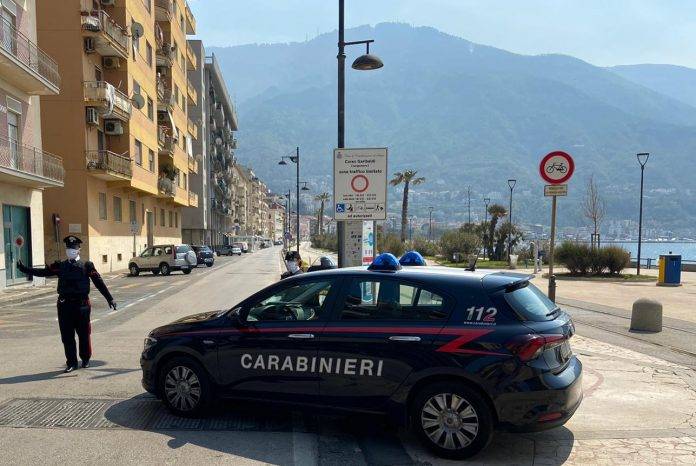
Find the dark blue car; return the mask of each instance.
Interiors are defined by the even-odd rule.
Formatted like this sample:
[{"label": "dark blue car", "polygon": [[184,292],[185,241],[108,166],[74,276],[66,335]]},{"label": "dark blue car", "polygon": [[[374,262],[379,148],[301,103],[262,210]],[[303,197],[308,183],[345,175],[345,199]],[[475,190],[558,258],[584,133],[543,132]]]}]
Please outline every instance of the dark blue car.
[{"label": "dark blue car", "polygon": [[228,310],[193,315],[153,330],[146,339],[141,361],[144,388],[162,399],[171,412],[185,416],[199,416],[220,397],[286,403],[310,408],[325,407],[353,412],[385,413],[412,428],[429,448],[443,457],[466,458],[487,446],[495,430],[538,431],[564,424],[582,402],[582,366],[568,345],[575,328],[570,318],[531,283],[525,274],[473,272],[441,267],[395,267],[380,271],[354,268],[305,273],[271,285]]}]

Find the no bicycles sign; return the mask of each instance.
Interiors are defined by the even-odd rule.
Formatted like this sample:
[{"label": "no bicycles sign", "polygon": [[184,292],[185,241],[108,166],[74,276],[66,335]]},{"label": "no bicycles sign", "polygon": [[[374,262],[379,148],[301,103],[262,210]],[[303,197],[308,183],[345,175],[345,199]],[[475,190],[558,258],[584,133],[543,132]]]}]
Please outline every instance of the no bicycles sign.
[{"label": "no bicycles sign", "polygon": [[574,170],[574,162],[572,158],[568,153],[561,151],[555,151],[546,155],[542,160],[539,167],[539,171],[542,179],[551,184],[562,184],[567,182],[572,177]]}]

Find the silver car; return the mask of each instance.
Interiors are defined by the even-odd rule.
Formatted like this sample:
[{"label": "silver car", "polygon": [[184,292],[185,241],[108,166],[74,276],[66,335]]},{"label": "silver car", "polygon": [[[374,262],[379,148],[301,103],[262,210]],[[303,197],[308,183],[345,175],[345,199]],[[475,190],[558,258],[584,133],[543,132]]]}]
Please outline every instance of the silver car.
[{"label": "silver car", "polygon": [[132,276],[138,276],[141,271],[150,271],[154,274],[168,275],[174,270],[180,270],[185,274],[189,274],[197,263],[197,258],[195,253],[191,247],[185,244],[179,245],[168,244],[166,245],[156,245],[148,248],[142,252],[140,256],[132,258],[129,264],[129,271]]}]

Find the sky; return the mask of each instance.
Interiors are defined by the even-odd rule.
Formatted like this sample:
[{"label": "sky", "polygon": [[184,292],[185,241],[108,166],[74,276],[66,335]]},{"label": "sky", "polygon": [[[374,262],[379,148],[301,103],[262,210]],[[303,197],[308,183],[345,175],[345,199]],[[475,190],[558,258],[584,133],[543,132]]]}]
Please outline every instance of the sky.
[{"label": "sky", "polygon": [[[394,21],[409,23],[418,26],[430,26],[471,41],[523,54],[560,53],[571,55],[600,66],[643,63],[666,63],[696,68],[696,0],[346,0],[346,27]],[[197,21],[197,37],[210,46],[303,41],[337,28],[338,0],[188,0]]]}]

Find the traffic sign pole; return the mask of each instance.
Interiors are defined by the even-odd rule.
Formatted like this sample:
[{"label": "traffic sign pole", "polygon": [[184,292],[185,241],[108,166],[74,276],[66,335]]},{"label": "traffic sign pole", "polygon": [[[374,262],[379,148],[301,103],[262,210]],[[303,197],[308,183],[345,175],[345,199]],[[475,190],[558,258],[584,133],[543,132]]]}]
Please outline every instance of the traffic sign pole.
[{"label": "traffic sign pole", "polygon": [[549,278],[548,287],[548,298],[555,303],[556,285],[554,271],[554,250],[555,244],[556,222],[557,196],[553,195],[552,198],[551,227],[550,237],[549,258],[549,269],[548,274]]}]

